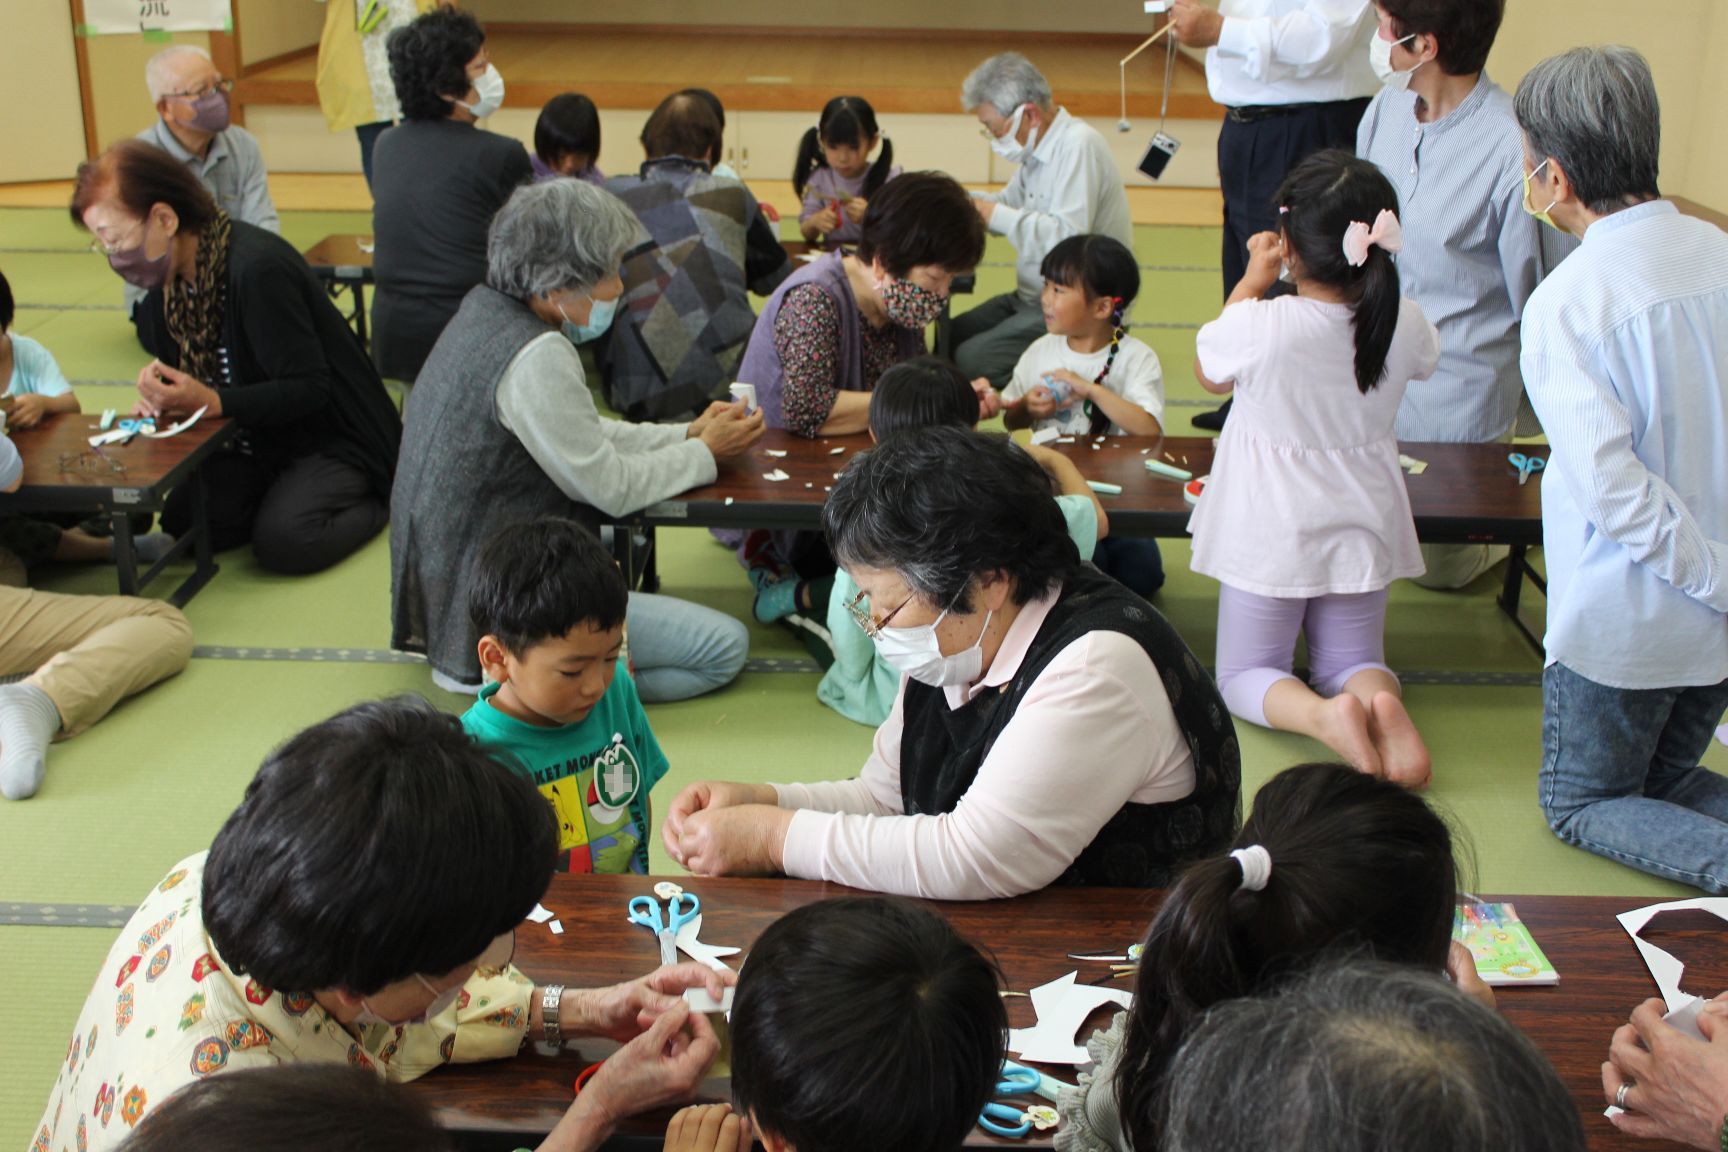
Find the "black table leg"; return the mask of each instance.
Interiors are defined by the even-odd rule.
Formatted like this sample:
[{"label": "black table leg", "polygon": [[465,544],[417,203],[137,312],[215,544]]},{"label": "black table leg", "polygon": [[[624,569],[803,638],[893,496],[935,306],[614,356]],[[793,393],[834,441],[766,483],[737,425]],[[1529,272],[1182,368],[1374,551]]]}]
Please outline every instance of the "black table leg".
[{"label": "black table leg", "polygon": [[129,511],[116,509],[111,514],[112,532],[111,545],[118,572],[119,590],[122,596],[136,596],[140,588]]},{"label": "black table leg", "polygon": [[1519,631],[1539,654],[1546,652],[1541,640],[1524,624],[1519,613],[1522,587],[1527,574],[1540,590],[1545,591],[1545,583],[1528,563],[1526,545],[1512,545],[1510,551],[1502,592],[1497,603]]},{"label": "black table leg", "polygon": [[220,569],[214,561],[210,535],[208,489],[202,468],[194,470],[187,482],[191,487],[191,522],[192,548],[195,561],[193,573],[169,596],[169,601],[177,607],[183,607]]},{"label": "black table leg", "polygon": [[367,322],[364,281],[352,283],[351,288],[355,307],[354,320],[356,331],[362,346],[370,352]]}]

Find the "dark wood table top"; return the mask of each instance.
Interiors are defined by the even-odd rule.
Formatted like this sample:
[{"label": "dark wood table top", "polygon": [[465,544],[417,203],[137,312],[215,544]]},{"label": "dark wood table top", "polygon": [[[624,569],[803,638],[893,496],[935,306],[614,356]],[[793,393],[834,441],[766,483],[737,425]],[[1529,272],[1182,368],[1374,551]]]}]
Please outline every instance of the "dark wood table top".
[{"label": "dark wood table top", "polygon": [[[226,419],[206,415],[188,429],[162,440],[136,436],[129,443],[105,445],[98,453],[87,440],[100,431],[98,418],[90,412],[50,416],[33,429],[8,431],[23,458],[24,472],[21,487],[12,495],[0,495],[0,511],[65,510],[120,506],[152,511],[169,489],[180,482],[204,459],[238,434],[238,427]],[[99,462],[106,458],[124,466],[124,471],[102,471]],[[83,466],[62,469],[62,459],[82,458]],[[158,428],[170,427],[173,421],[159,421]]]},{"label": "dark wood table top", "polygon": [[[1593,1149],[1636,1152],[1674,1146],[1624,1138],[1605,1120],[1598,1072],[1612,1033],[1655,988],[1635,947],[1613,917],[1642,903],[1620,897],[1490,897],[1513,902],[1562,977],[1558,987],[1500,989],[1499,1010],[1548,1054],[1576,1098]],[[1153,890],[1053,889],[1010,900],[972,903],[933,903],[966,937],[995,956],[1010,989],[1022,992],[1078,969],[1082,982],[1107,982],[1108,966],[1067,960],[1066,953],[1121,948],[1141,937],[1163,894]],[[640,976],[657,964],[657,944],[649,933],[627,922],[627,899],[650,892],[651,878],[560,874],[543,900],[566,930],[556,937],[545,926],[525,923],[518,932],[517,965],[537,981],[594,987]],[[529,1143],[549,1130],[570,1104],[572,1079],[584,1066],[616,1049],[610,1041],[580,1041],[555,1058],[530,1051],[509,1062],[440,1068],[412,1085],[444,1124],[479,1144]],[[746,949],[778,916],[812,901],[855,893],[849,888],[807,881],[681,878],[680,884],[703,899],[703,940]],[[1728,926],[1708,914],[1672,913],[1658,917],[1644,935],[1688,964],[1688,989],[1705,995],[1728,987]],[[619,1135],[626,1142],[658,1142],[669,1111],[634,1119]],[[1036,1019],[1023,996],[1006,1000],[1012,1026],[1029,1027]],[[1049,1145],[1048,1138],[1005,1142],[975,1129],[968,1146]],[[726,1099],[727,1083],[711,1079],[703,1088],[704,1099]],[[1051,1068],[1055,1076],[1073,1081],[1072,1069]],[[1110,1014],[1103,1009],[1088,1023],[1103,1026]]]},{"label": "dark wood table top", "polygon": [[[660,525],[817,529],[827,491],[850,458],[871,445],[866,434],[809,440],[772,428],[745,457],[722,466],[717,482],[649,507],[630,520]],[[1521,487],[1507,457],[1512,448],[1503,444],[1406,443],[1402,452],[1429,465],[1421,475],[1405,475],[1419,538],[1434,543],[1486,542],[1533,545],[1541,542],[1541,472]],[[1191,512],[1180,483],[1145,471],[1148,458],[1175,463],[1201,477],[1210,471],[1216,441],[1209,438],[1150,438],[1125,436],[1050,445],[1074,461],[1085,478],[1120,485],[1122,494],[1101,496],[1113,536],[1183,536]],[[787,481],[769,481],[764,477],[776,468],[791,476]]]},{"label": "dark wood table top", "polygon": [[373,252],[360,247],[361,241],[371,246],[374,238],[370,235],[334,234],[326,237],[301,253],[315,273],[325,278],[344,282],[351,281],[370,283],[373,279]]}]

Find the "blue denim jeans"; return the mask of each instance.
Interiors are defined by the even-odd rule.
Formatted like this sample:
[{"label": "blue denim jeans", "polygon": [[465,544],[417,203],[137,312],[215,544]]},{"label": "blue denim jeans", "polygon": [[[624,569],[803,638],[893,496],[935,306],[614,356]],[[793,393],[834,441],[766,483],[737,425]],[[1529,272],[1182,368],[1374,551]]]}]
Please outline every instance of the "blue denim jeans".
[{"label": "blue denim jeans", "polygon": [[1556,663],[1544,672],[1543,762],[1539,780],[1540,800],[1549,825],[1562,840],[1640,870],[1716,893],[1728,892],[1728,778],[1702,767],[1699,763],[1728,704],[1728,681],[1705,687],[1641,690],[1618,689],[1601,686]]},{"label": "blue denim jeans", "polygon": [[748,654],[748,630],[734,617],[700,605],[668,596],[631,592],[626,610],[631,663],[638,692],[644,702],[657,703],[684,700],[716,689],[732,681],[741,672]]}]

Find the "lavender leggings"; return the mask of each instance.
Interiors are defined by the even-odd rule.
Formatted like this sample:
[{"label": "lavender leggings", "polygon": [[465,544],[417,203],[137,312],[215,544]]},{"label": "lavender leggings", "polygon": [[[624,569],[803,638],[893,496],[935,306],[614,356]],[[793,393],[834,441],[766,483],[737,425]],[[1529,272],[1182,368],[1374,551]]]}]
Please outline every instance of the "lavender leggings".
[{"label": "lavender leggings", "polygon": [[1351,677],[1367,668],[1392,672],[1384,663],[1383,627],[1388,595],[1386,590],[1367,593],[1327,595],[1311,599],[1264,597],[1221,584],[1217,632],[1216,681],[1230,712],[1240,718],[1268,727],[1263,705],[1267,692],[1277,681],[1296,678],[1291,674],[1297,635],[1306,632],[1312,689],[1324,697],[1336,696]]}]

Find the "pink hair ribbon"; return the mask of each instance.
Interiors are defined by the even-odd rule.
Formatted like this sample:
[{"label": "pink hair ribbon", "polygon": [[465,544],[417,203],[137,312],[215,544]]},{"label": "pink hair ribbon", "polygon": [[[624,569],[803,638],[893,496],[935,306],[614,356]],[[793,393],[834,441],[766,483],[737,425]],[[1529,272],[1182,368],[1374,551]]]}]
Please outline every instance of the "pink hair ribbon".
[{"label": "pink hair ribbon", "polygon": [[1372,228],[1362,222],[1351,222],[1344,235],[1342,245],[1343,252],[1351,267],[1359,267],[1366,263],[1370,247],[1377,246],[1390,253],[1396,253],[1402,249],[1402,232],[1399,220],[1391,210],[1382,209],[1377,216]]}]

